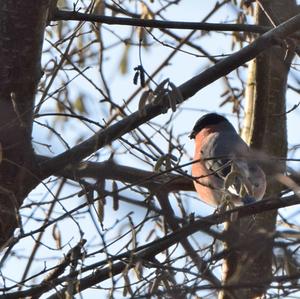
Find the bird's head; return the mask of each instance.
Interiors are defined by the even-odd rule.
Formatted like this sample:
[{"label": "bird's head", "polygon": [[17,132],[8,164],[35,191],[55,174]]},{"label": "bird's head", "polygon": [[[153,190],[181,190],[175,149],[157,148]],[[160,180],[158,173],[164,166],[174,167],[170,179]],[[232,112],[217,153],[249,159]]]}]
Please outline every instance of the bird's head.
[{"label": "bird's head", "polygon": [[194,126],[192,131],[190,135],[188,136],[192,139],[194,139],[199,132],[203,129],[210,126],[214,126],[218,125],[226,127],[230,126],[230,127],[234,129],[228,120],[224,117],[216,113],[210,113],[204,115],[199,119],[198,120]]}]

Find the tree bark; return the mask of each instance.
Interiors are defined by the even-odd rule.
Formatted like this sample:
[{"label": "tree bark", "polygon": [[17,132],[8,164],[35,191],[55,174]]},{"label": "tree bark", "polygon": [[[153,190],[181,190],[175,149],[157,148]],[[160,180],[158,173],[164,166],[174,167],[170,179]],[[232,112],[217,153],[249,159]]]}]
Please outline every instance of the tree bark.
[{"label": "tree bark", "polygon": [[15,228],[20,225],[18,217],[18,209],[29,192],[38,182],[37,178],[33,173],[38,174],[31,142],[34,99],[37,85],[42,74],[40,65],[43,39],[48,14],[49,0],[42,0],[38,1],[32,0],[0,0],[0,141],[2,158],[0,162],[0,247],[12,236]]},{"label": "tree bark", "polygon": [[[287,78],[292,57],[287,51],[283,40],[281,46],[275,46],[261,53],[251,64],[249,69],[246,99],[245,123],[242,136],[251,147],[257,150],[261,150],[268,155],[278,157],[286,157],[287,153],[286,110],[286,94]],[[273,238],[275,230],[277,211],[272,211],[238,221],[229,223],[227,229],[228,239],[227,246],[230,252],[224,263],[224,284],[236,284],[242,286],[231,293],[221,292],[219,298],[225,299],[230,298],[261,298],[265,293],[269,285],[260,285],[261,276],[267,280],[272,278]],[[297,13],[297,6],[294,0],[283,1],[279,0],[264,0],[260,2],[261,6],[257,5],[255,14],[256,24],[268,26],[272,24],[266,15],[266,12],[272,20],[277,25]],[[265,197],[279,197],[282,187],[274,178],[274,170],[264,168],[268,181],[268,187]],[[253,284],[253,288],[242,288],[244,283]],[[281,164],[282,172],[285,166]]]}]

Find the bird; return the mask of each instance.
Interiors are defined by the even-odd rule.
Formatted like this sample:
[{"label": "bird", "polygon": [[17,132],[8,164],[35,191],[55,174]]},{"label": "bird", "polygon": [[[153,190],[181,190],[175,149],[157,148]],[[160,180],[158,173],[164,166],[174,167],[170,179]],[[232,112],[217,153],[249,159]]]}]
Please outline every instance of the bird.
[{"label": "bird", "polygon": [[216,113],[210,113],[202,116],[195,124],[189,137],[195,140],[195,149],[192,167],[192,175],[194,186],[201,200],[212,206],[221,206],[227,203],[232,207],[247,205],[262,199],[266,190],[266,177],[264,172],[257,164],[254,160],[249,147],[238,134],[232,124],[224,117]]}]

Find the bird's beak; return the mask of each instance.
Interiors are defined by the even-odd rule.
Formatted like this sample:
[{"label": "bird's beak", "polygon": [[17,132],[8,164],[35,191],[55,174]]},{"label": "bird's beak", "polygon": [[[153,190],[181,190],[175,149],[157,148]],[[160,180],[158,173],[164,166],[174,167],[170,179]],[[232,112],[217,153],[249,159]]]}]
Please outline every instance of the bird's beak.
[{"label": "bird's beak", "polygon": [[190,139],[194,139],[195,137],[195,132],[194,131],[188,136]]}]

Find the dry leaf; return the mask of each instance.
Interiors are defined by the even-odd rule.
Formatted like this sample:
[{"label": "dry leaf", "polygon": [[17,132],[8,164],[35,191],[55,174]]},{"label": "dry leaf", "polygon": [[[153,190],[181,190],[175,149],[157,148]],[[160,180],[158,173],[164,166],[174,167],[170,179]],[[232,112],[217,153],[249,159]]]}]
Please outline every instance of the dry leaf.
[{"label": "dry leaf", "polygon": [[99,199],[98,202],[98,210],[97,208],[98,218],[100,223],[103,228],[104,214],[104,204],[103,199]]},{"label": "dry leaf", "polygon": [[53,239],[55,240],[57,248],[60,249],[62,245],[61,235],[60,231],[57,226],[56,223],[53,227],[52,232]]},{"label": "dry leaf", "polygon": [[113,204],[113,208],[115,211],[119,209],[119,204],[118,191],[118,187],[116,182],[114,181],[113,180],[112,186],[112,190]]},{"label": "dry leaf", "polygon": [[151,90],[148,90],[143,92],[139,101],[138,107],[139,115],[142,117],[146,115],[145,106],[150,97],[149,97],[151,93]]},{"label": "dry leaf", "polygon": [[[95,14],[101,15],[105,15],[105,1],[103,0],[96,0],[95,3],[94,7],[92,12]],[[101,23],[99,23],[99,26],[101,26]]]},{"label": "dry leaf", "polygon": [[120,68],[121,74],[126,74],[128,71],[128,62],[129,50],[130,46],[128,42],[125,46],[125,47],[120,63]]},{"label": "dry leaf", "polygon": [[155,172],[159,172],[161,168],[161,167],[163,164],[165,160],[165,156],[161,156],[157,161],[154,166],[154,170]]},{"label": "dry leaf", "polygon": [[164,80],[160,83],[159,83],[154,91],[154,94],[158,96],[160,96],[160,95],[165,93],[165,87],[166,83],[170,82],[169,81],[169,78],[168,78]]},{"label": "dry leaf", "polygon": [[74,107],[78,112],[82,114],[82,113],[86,113],[86,108],[84,103],[84,99],[83,95],[79,95],[77,99],[76,99],[74,103]]}]

